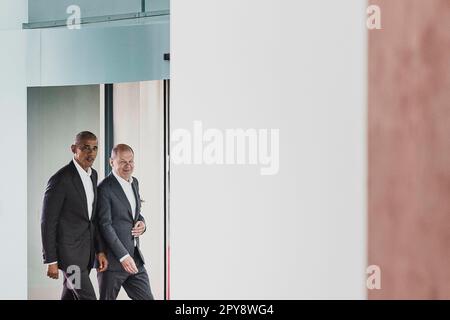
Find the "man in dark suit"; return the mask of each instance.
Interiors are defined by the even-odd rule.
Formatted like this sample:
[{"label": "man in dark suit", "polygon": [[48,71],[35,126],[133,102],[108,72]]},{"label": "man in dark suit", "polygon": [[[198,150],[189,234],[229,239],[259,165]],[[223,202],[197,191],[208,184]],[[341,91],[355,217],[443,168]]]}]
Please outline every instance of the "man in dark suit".
[{"label": "man in dark suit", "polygon": [[47,276],[58,280],[58,268],[62,271],[64,278],[64,283],[61,300],[97,300],[89,275],[90,271],[95,265],[100,273],[107,269],[108,263],[104,250],[104,245],[100,235],[96,228],[97,172],[91,167],[96,157],[98,148],[97,138],[93,133],[85,131],[78,133],[71,148],[74,155],[73,160],[53,175],[48,182],[44,198],[41,225],[44,263],[48,265]]},{"label": "man in dark suit", "polygon": [[138,180],[132,176],[134,168],[134,152],[130,146],[123,144],[119,144],[112,149],[110,163],[112,167],[112,173],[105,178],[98,187],[98,200],[97,207],[99,222],[99,227],[107,249],[107,258],[109,262],[109,267],[107,271],[98,274],[100,296],[100,300],[115,300],[122,286],[130,298],[134,300],[153,300],[148,274],[144,266],[144,258],[139,248],[139,237],[146,230],[145,221],[141,213],[141,201]]}]

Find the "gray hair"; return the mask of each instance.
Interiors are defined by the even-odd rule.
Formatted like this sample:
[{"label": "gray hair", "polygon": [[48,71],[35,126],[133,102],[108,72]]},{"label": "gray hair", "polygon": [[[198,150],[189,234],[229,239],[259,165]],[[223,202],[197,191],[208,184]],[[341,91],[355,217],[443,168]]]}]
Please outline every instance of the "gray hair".
[{"label": "gray hair", "polygon": [[114,146],[111,152],[111,159],[114,159],[117,155],[117,153],[126,151],[130,151],[134,156],[134,152],[133,150],[129,145],[125,144],[118,144]]}]

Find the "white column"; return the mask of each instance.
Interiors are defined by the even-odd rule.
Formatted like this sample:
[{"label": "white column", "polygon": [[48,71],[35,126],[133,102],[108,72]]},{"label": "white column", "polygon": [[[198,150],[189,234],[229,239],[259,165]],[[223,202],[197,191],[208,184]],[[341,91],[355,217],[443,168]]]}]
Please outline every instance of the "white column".
[{"label": "white column", "polygon": [[204,130],[214,128],[222,131],[235,128],[280,129],[279,174],[260,176],[260,165],[171,165],[171,299],[264,299],[365,298],[366,240],[366,54],[366,1],[304,0],[300,1],[270,0],[172,0],[171,8],[171,131],[182,128],[193,132],[193,121],[202,120]]},{"label": "white column", "polygon": [[0,188],[0,251],[2,258],[0,265],[1,284],[0,289],[0,299],[27,299],[27,293],[27,109],[25,56],[26,52],[25,37],[24,33],[21,29],[21,24],[27,21],[27,0],[1,0],[0,5],[0,69],[0,146],[1,150],[0,163],[2,181]]}]

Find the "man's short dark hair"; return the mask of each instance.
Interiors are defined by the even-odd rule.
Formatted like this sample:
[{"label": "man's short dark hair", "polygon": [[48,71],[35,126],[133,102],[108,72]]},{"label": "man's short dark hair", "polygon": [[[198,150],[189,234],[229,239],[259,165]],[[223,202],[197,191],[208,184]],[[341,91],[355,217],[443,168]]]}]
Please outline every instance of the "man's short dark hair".
[{"label": "man's short dark hair", "polygon": [[97,140],[97,139],[96,135],[91,132],[87,131],[82,131],[76,135],[74,144],[77,145],[79,145],[82,141],[91,140]]}]

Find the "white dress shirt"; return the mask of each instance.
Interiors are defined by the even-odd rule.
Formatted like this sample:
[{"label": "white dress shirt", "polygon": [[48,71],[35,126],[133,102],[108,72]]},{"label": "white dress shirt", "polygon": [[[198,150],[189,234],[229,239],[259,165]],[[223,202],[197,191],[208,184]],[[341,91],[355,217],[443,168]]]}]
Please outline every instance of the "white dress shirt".
[{"label": "white dress shirt", "polygon": [[87,171],[86,171],[79,165],[75,159],[73,159],[73,161],[76,167],[82,182],[85,192],[87,204],[88,212],[89,219],[91,219],[93,210],[94,196],[94,188],[93,183],[91,179],[92,170],[89,167]]},{"label": "white dress shirt", "polygon": [[[112,172],[115,177],[118,181],[122,188],[128,200],[132,210],[132,213],[133,217],[136,217],[136,200],[135,195],[133,191],[132,185],[133,179],[131,176],[129,181],[128,181],[119,176],[115,171],[116,170],[112,170]],[[131,255],[127,254],[118,260],[120,261],[121,262]],[[134,241],[134,245],[136,246],[136,238]]]},{"label": "white dress shirt", "polygon": [[[73,157],[73,162],[77,170],[82,182],[84,189],[86,197],[88,212],[89,220],[91,219],[93,210],[94,196],[95,198],[94,191],[94,187],[91,178],[92,171],[90,166],[86,172]],[[58,262],[56,261],[52,262],[47,264],[48,265],[55,264]]]}]

